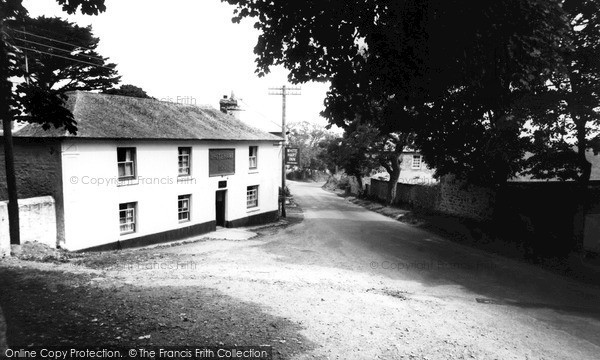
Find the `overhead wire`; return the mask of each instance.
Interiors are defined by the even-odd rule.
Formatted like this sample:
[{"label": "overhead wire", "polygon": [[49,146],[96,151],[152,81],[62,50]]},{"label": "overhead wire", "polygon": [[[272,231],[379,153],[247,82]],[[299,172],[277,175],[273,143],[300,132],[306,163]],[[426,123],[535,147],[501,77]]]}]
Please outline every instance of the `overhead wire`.
[{"label": "overhead wire", "polygon": [[256,113],[268,121],[278,126],[279,127],[281,127],[281,123],[277,123],[273,121],[268,117],[251,106],[242,99],[236,99],[243,103],[254,112]]},{"label": "overhead wire", "polygon": [[[73,51],[60,48],[45,44],[36,42],[34,41],[23,39],[15,37],[15,39],[21,41],[41,46],[44,46],[55,50],[62,51],[67,53],[72,54]],[[78,54],[76,55],[88,57],[92,59],[95,59],[104,61],[105,59],[101,57],[85,54]]]},{"label": "overhead wire", "polygon": [[77,59],[70,57],[60,55],[47,52],[32,48],[28,48],[23,46],[16,45],[12,45],[15,47],[21,50],[26,50],[36,52],[50,56],[52,56],[69,60],[92,66],[104,68],[114,70],[114,67],[112,67],[96,64],[89,62]]},{"label": "overhead wire", "polygon": [[[46,48],[65,52],[70,54],[79,49],[91,51],[96,51],[90,48],[40,35],[27,31],[10,28],[8,29],[20,34],[23,34],[70,46],[74,48],[72,51],[47,44],[40,43],[35,41],[25,39],[18,37],[12,37],[17,40],[41,46],[48,47]],[[77,54],[69,56],[60,55],[25,46],[13,45],[17,48],[23,51],[31,51],[76,62],[91,66],[109,69],[115,69],[111,67],[97,64],[87,61],[75,58],[72,56],[81,56],[89,58],[91,60],[98,60],[105,61],[105,58],[95,56],[87,54]]]},{"label": "overhead wire", "polygon": [[15,32],[24,34],[54,42],[59,43],[65,45],[72,46],[76,48],[79,48],[91,51],[95,51],[95,49],[93,49],[74,44],[67,42],[62,41],[47,37],[35,34],[30,32],[9,28],[10,30]]}]

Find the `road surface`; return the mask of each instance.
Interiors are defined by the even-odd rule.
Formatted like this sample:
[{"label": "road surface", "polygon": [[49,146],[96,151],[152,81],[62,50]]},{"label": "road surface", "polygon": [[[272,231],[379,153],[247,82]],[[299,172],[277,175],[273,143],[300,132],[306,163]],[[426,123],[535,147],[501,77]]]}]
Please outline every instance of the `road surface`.
[{"label": "road surface", "polygon": [[[530,265],[497,256],[449,241],[431,233],[366,210],[319,188],[320,184],[292,183],[291,187],[296,200],[304,210],[304,222],[291,229],[285,247],[277,243],[275,252],[285,256],[287,261],[307,266],[333,268],[349,271],[349,278],[362,274],[369,277],[375,292],[402,295],[407,303],[415,302],[425,306],[400,307],[409,311],[423,311],[410,316],[412,325],[421,331],[420,335],[426,347],[443,347],[446,339],[478,348],[473,354],[476,358],[583,358],[598,359],[600,355],[600,292],[598,288],[576,282]],[[401,323],[405,314],[390,312]],[[357,311],[357,322],[364,321]],[[405,348],[414,348],[414,342]],[[402,354],[402,345],[397,348]]]},{"label": "road surface", "polygon": [[272,345],[276,359],[434,359],[598,359],[600,352],[600,289],[564,278],[535,267],[457,244],[415,227],[364,209],[320,188],[319,184],[291,182],[290,187],[303,212],[291,208],[288,212],[292,225],[284,228],[268,227],[260,230],[261,236],[248,240],[205,240],[174,246],[80,255],[65,264],[41,263],[13,260],[0,261],[0,303],[7,320],[7,336],[9,346],[48,345],[142,346],[161,345]]}]

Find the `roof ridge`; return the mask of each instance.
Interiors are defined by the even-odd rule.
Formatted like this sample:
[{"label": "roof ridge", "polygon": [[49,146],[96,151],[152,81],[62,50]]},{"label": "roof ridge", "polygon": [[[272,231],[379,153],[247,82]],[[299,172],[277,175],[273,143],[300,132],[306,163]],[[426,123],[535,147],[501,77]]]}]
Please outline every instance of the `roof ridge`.
[{"label": "roof ridge", "polygon": [[75,138],[150,139],[195,139],[199,140],[208,139],[233,140],[260,140],[279,141],[279,137],[256,128],[211,106],[204,107],[193,104],[185,104],[162,101],[156,99],[140,98],[83,91],[74,91],[67,94],[69,97],[67,106],[71,110],[78,129],[77,135],[69,134],[65,129],[50,129],[46,131],[37,126],[25,128],[21,136]]}]

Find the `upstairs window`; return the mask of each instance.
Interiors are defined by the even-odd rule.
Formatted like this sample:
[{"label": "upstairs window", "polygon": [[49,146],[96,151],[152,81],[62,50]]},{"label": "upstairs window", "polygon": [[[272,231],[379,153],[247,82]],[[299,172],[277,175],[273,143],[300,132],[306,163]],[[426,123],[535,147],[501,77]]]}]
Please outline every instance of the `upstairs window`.
[{"label": "upstairs window", "polygon": [[136,232],[136,217],[137,203],[133,202],[131,203],[127,203],[119,204],[120,231],[121,236],[122,235]]},{"label": "upstairs window", "polygon": [[258,146],[250,146],[249,149],[249,169],[257,169],[257,160]]},{"label": "upstairs window", "polygon": [[179,196],[178,197],[178,219],[180,223],[182,222],[186,222],[190,221],[190,205],[191,195],[181,195]]},{"label": "upstairs window", "polygon": [[253,208],[258,206],[258,187],[257,185],[255,186],[248,186],[247,189],[247,208]]},{"label": "upstairs window", "polygon": [[136,177],[136,148],[127,148],[117,148],[118,172],[118,176],[119,180],[132,179]]},{"label": "upstairs window", "polygon": [[191,147],[178,147],[178,176],[187,176],[191,175]]},{"label": "upstairs window", "polygon": [[422,165],[422,156],[420,155],[413,155],[412,158],[412,169],[420,169]]}]

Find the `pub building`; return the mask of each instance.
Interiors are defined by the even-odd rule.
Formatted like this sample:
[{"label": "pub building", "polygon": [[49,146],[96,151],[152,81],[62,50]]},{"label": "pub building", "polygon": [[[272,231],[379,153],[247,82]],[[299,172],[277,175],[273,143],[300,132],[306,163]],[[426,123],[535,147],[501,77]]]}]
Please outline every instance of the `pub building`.
[{"label": "pub building", "polygon": [[213,231],[218,227],[233,227],[255,225],[276,221],[278,214],[278,190],[281,179],[281,137],[254,128],[212,107],[180,104],[155,100],[77,91],[70,93],[66,104],[77,122],[77,135],[70,134],[62,129],[43,130],[39,124],[29,124],[14,134],[16,170],[20,197],[53,196],[56,208],[56,245],[69,250],[102,250],[145,245],[182,239]]}]

